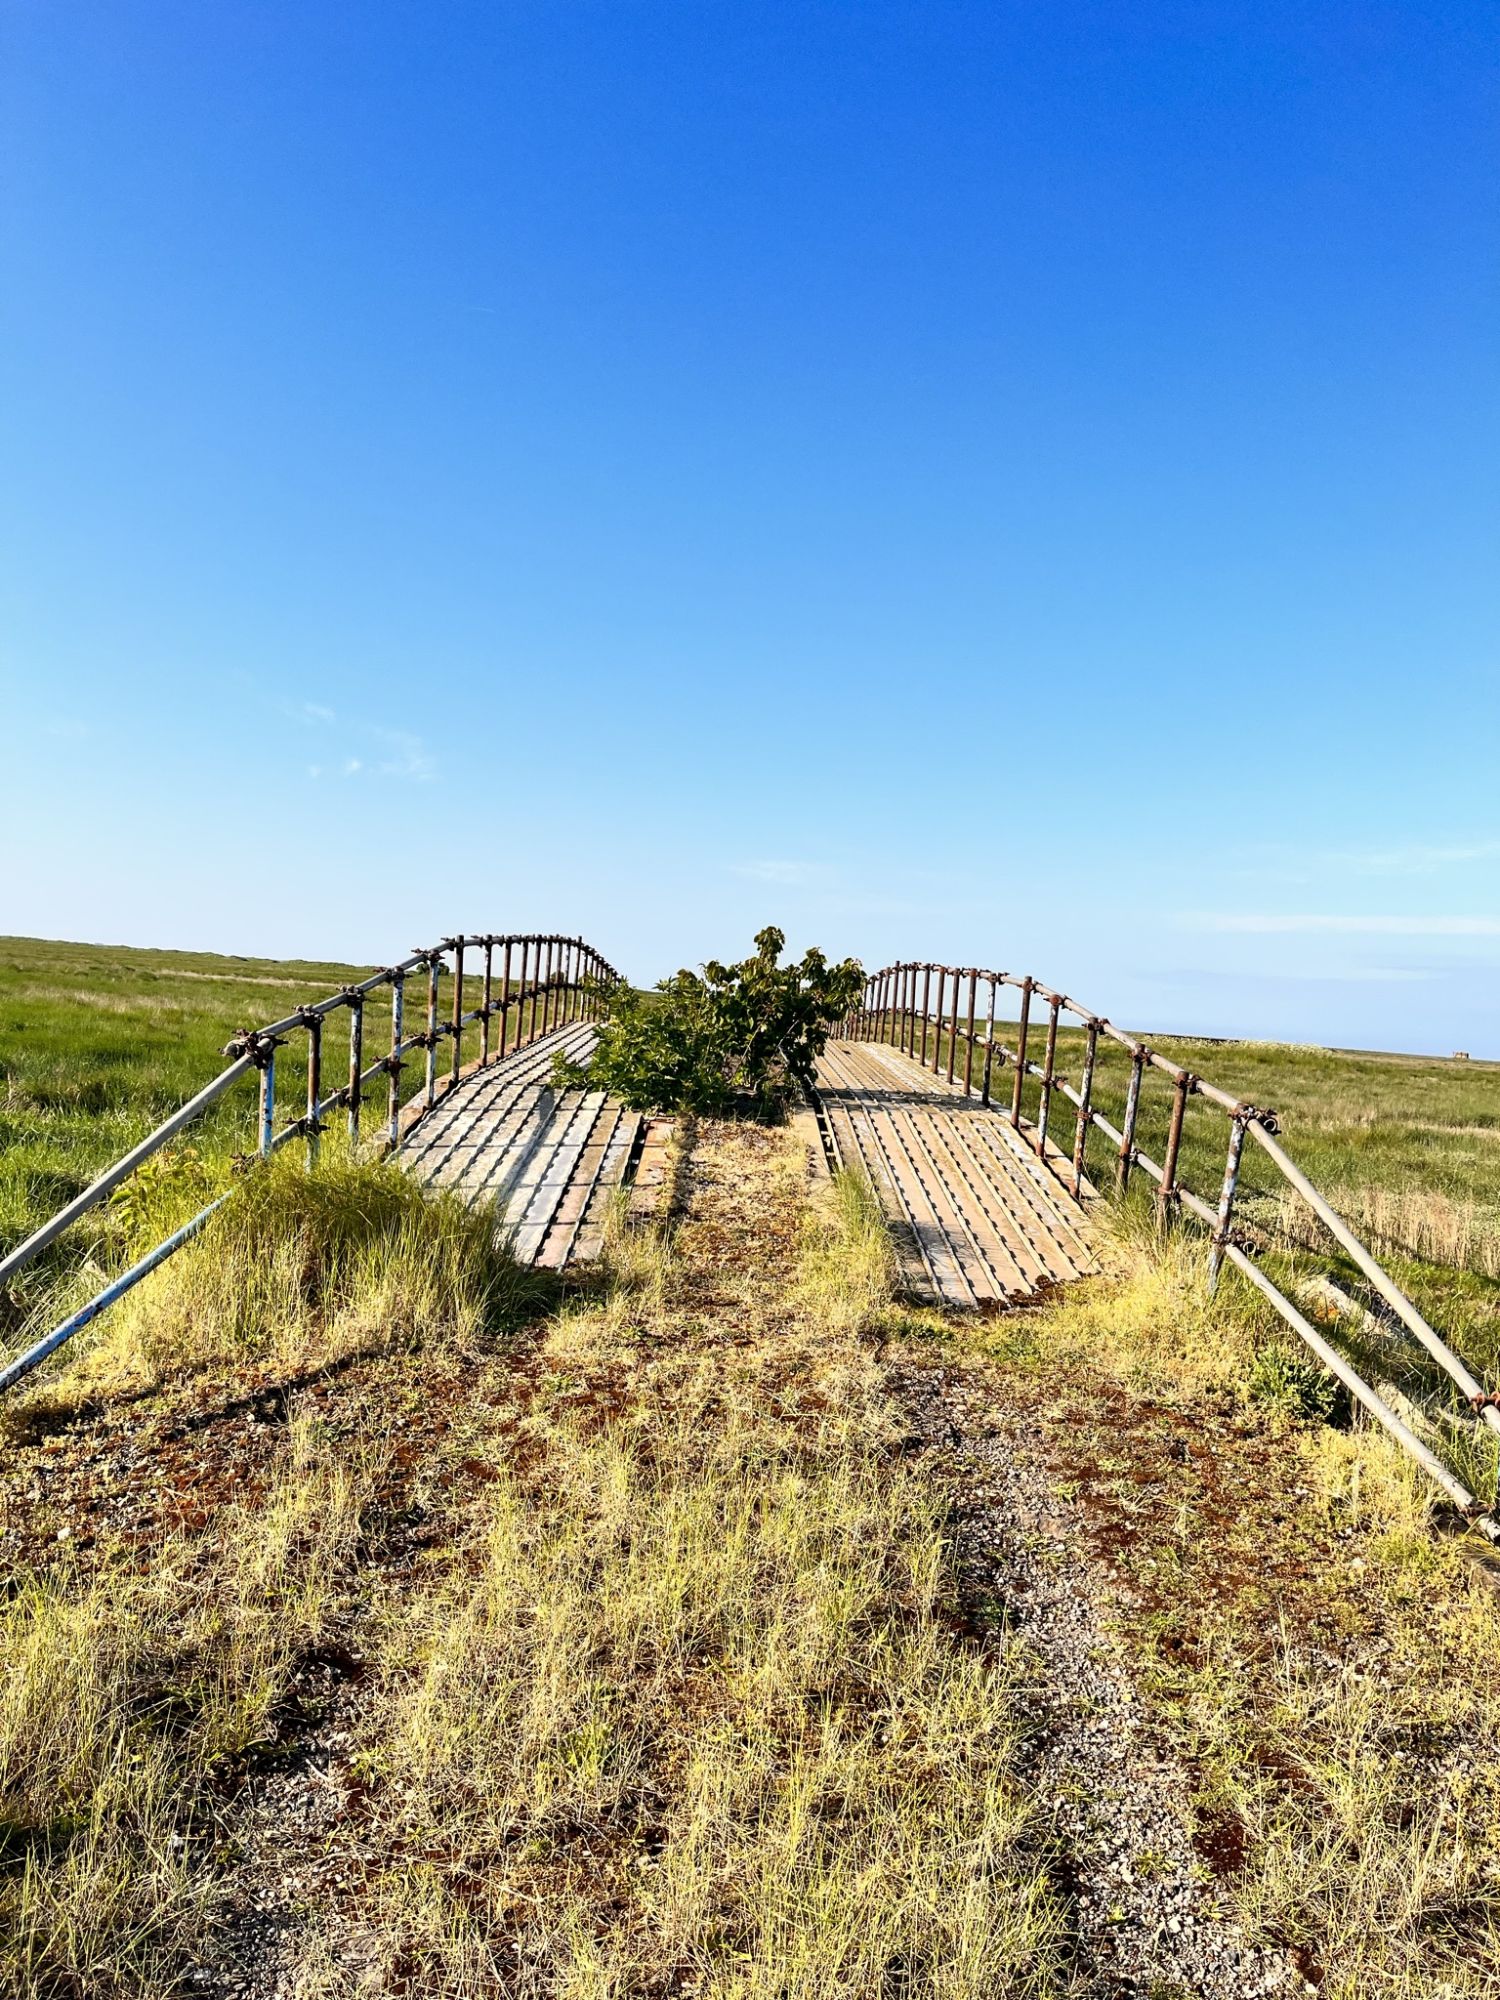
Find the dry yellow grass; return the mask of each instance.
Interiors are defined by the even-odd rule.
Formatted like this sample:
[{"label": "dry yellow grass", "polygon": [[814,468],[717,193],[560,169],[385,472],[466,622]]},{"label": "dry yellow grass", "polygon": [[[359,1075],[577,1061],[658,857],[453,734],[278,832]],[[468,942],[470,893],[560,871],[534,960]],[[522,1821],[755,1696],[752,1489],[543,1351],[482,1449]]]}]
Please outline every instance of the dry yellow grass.
[{"label": "dry yellow grass", "polygon": [[178,1543],[147,1571],[118,1566],[73,1578],[66,1569],[24,1582],[0,1612],[0,1820],[8,1865],[0,1874],[0,1990],[14,1995],[164,1995],[179,1989],[182,1970],[212,1915],[213,1875],[205,1863],[223,1827],[213,1774],[260,1740],[300,1650],[317,1638],[350,1553],[366,1474],[360,1467],[329,1462],[309,1426],[294,1426],[280,1475],[263,1506],[230,1512],[210,1553]]},{"label": "dry yellow grass", "polygon": [[1305,1420],[1305,1399],[1258,1400],[1282,1379],[1256,1362],[1284,1334],[1233,1286],[1209,1298],[1200,1246],[1121,1224],[1111,1246],[1111,1272],[1018,1319],[981,1330],[949,1327],[959,1357],[988,1351],[1019,1371],[996,1379],[996,1394],[1023,1394],[1057,1467],[1057,1479],[1121,1583],[1120,1626],[1167,1733],[1199,1781],[1201,1811],[1219,1846],[1244,1851],[1225,1878],[1254,1936],[1297,1947],[1324,2000],[1479,2000],[1500,1988],[1500,1595],[1472,1548],[1440,1520],[1435,1491],[1382,1431]]},{"label": "dry yellow grass", "polygon": [[[1027,1837],[1028,1807],[1013,1773],[1020,1740],[1012,1665],[956,1636],[949,1610],[941,1502],[892,1452],[877,1368],[855,1338],[856,1306],[883,1299],[865,1202],[847,1190],[810,1226],[798,1160],[784,1141],[754,1130],[710,1129],[689,1166],[694,1202],[670,1255],[647,1238],[620,1246],[621,1275],[608,1297],[567,1313],[545,1341],[543,1392],[528,1413],[520,1462],[501,1467],[448,1574],[391,1615],[382,1644],[382,1684],[363,1748],[390,1864],[372,1917],[381,1963],[404,1966],[422,1993],[599,1996],[673,1991],[742,2000],[899,1992],[954,2000],[1052,1991],[1059,1916]],[[313,1934],[304,1957],[304,1993],[337,1991],[339,1957],[327,1934]]]}]

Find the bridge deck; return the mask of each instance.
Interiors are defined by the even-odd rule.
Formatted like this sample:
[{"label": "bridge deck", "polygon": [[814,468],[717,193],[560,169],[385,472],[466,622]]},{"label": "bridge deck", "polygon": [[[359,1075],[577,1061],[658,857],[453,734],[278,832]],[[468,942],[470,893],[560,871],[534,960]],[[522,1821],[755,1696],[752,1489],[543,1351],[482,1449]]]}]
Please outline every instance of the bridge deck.
[{"label": "bridge deck", "polygon": [[895,1240],[905,1286],[914,1295],[946,1306],[973,1307],[1016,1302],[1094,1268],[1085,1211],[1004,1117],[890,1048],[837,1040],[829,1044],[818,1066],[817,1102],[831,1150],[839,1164],[862,1167],[878,1194]]},{"label": "bridge deck", "polygon": [[625,1178],[643,1119],[600,1091],[556,1091],[548,1081],[554,1056],[561,1052],[582,1060],[594,1045],[595,1029],[576,1022],[465,1078],[404,1134],[399,1156],[425,1183],[456,1188],[469,1205],[493,1203],[521,1261],[555,1268],[596,1258],[601,1248],[608,1193]]}]

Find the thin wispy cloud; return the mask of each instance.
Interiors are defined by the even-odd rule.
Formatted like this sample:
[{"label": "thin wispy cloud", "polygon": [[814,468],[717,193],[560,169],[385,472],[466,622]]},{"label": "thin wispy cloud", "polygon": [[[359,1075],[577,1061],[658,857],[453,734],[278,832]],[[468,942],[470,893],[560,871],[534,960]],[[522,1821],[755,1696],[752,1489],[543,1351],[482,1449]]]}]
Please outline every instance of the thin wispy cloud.
[{"label": "thin wispy cloud", "polygon": [[1307,883],[1323,875],[1390,876],[1418,876],[1500,859],[1500,837],[1477,836],[1445,841],[1411,841],[1383,846],[1309,849],[1273,844],[1242,851],[1247,856],[1238,873],[1245,877]]},{"label": "thin wispy cloud", "polygon": [[1335,855],[1352,868],[1368,873],[1421,873],[1446,867],[1470,864],[1500,857],[1500,839],[1482,839],[1448,844],[1425,844],[1417,843],[1367,851],[1354,850],[1343,856]]},{"label": "thin wispy cloud", "polygon": [[368,734],[384,747],[389,753],[372,767],[379,776],[426,783],[435,777],[437,769],[436,760],[420,736],[407,731],[372,727]]},{"label": "thin wispy cloud", "polygon": [[[331,775],[347,780],[371,778],[420,783],[430,782],[437,774],[436,759],[420,736],[412,732],[370,725],[357,732],[366,744],[377,746],[380,755],[362,754],[352,751],[334,762],[309,763],[306,767],[307,777],[315,780]],[[332,711],[321,711],[329,720],[333,719]]]},{"label": "thin wispy cloud", "polygon": [[731,864],[730,872],[745,879],[789,886],[808,886],[824,884],[832,880],[834,871],[825,864],[793,860],[758,860]]},{"label": "thin wispy cloud", "polygon": [[1250,913],[1196,912],[1185,914],[1178,920],[1193,930],[1225,934],[1383,936],[1390,937],[1479,937],[1500,936],[1500,916],[1470,915],[1351,915],[1328,913]]}]

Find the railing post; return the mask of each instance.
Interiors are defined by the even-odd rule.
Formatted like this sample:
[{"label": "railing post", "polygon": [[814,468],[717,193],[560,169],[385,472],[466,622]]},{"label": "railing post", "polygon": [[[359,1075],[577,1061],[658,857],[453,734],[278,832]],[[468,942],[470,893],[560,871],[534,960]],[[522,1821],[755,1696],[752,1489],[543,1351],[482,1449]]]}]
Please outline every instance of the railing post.
[{"label": "railing post", "polygon": [[426,1027],[425,1107],[430,1110],[435,1102],[436,1088],[436,1057],[440,968],[440,954],[435,953],[428,958],[428,987]]},{"label": "railing post", "polygon": [[[528,992],[529,977],[528,968],[534,940],[528,937],[522,939],[522,953],[517,1001],[516,1047],[520,1047],[531,1039],[527,1030],[528,1010],[528,1000],[530,998],[534,1017],[534,990]],[[530,979],[530,987],[534,989],[534,979]]]},{"label": "railing post", "polygon": [[991,1090],[994,1047],[994,1028],[998,982],[992,975],[989,979],[989,995],[987,1015],[985,1054],[981,1100],[983,1105],[988,1108],[991,1102]]},{"label": "railing post", "polygon": [[1135,1160],[1135,1138],[1146,1053],[1141,1048],[1132,1051],[1131,1074],[1127,1094],[1118,1159],[1118,1186],[1122,1194],[1128,1189],[1130,1174]]},{"label": "railing post", "polygon": [[449,1091],[456,1087],[461,1073],[462,1051],[464,975],[465,967],[465,939],[460,935],[454,942],[455,961],[454,972],[454,994],[452,1020],[453,1051],[448,1086]]},{"label": "railing post", "polygon": [[916,1039],[918,965],[913,961],[908,967],[907,978],[905,1051],[909,1058],[914,1055]]},{"label": "railing post", "polygon": [[313,1015],[306,1020],[306,1030],[308,1035],[306,1133],[309,1166],[315,1165],[318,1159],[320,1130],[319,1107],[321,1096],[321,1016]]},{"label": "railing post", "polygon": [[363,999],[357,998],[350,1001],[348,1134],[352,1145],[357,1145],[360,1134],[363,1058]]},{"label": "railing post", "polygon": [[403,1063],[404,1021],[404,974],[397,972],[392,979],[391,1048],[389,1060],[388,1116],[390,1145],[393,1150],[399,1141],[400,1088],[400,1073]]},{"label": "railing post", "polygon": [[550,1030],[553,997],[554,957],[556,938],[549,936],[546,941],[546,953],[544,982],[542,991],[541,1032],[544,1037]]},{"label": "railing post", "polygon": [[273,1149],[274,1139],[275,1059],[275,1042],[267,1037],[264,1058],[259,1073],[259,1103],[258,1108],[259,1150],[262,1157],[269,1157]]},{"label": "railing post", "polygon": [[1049,1004],[1049,1018],[1040,1095],[1036,1147],[1039,1157],[1045,1159],[1045,1154],[1055,1070],[1055,1059],[1059,1012],[1059,1002],[1055,997]]},{"label": "railing post", "polygon": [[923,967],[921,1062],[923,1067],[927,1067],[928,1031],[930,1012],[931,982],[932,968],[930,963]]},{"label": "railing post", "polygon": [[1091,1103],[1099,1034],[1099,1022],[1092,1020],[1088,1023],[1086,1052],[1080,1088],[1080,1099],[1073,1151],[1073,1192],[1076,1199],[1080,1197],[1083,1180],[1085,1176],[1087,1141],[1091,1120]]},{"label": "railing post", "polygon": [[969,980],[966,1035],[966,1057],[964,1073],[964,1093],[966,1097],[972,1095],[972,1078],[974,1047],[974,1033],[978,975],[977,969],[969,968]]},{"label": "railing post", "polygon": [[949,1043],[946,1081],[951,1085],[955,1081],[956,1047],[959,1030],[959,991],[961,975],[957,967],[951,968],[953,976],[953,987],[951,1003],[952,1015],[949,1034]]},{"label": "railing post", "polygon": [[1249,1112],[1241,1112],[1233,1118],[1228,1142],[1225,1171],[1209,1256],[1209,1288],[1211,1295],[1216,1289],[1230,1238],[1232,1214],[1249,1116]]},{"label": "railing post", "polygon": [[1015,1073],[1012,1096],[1011,1121],[1014,1129],[1019,1130],[1021,1123],[1022,1095],[1026,1072],[1030,1006],[1034,981],[1031,975],[1026,975],[1021,982],[1021,1006],[1018,1029]]},{"label": "railing post", "polygon": [[1177,1206],[1177,1170],[1187,1101],[1194,1079],[1185,1073],[1178,1077],[1174,1089],[1174,1097],[1163,1167],[1162,1181],[1158,1192],[1157,1205],[1158,1221],[1164,1223],[1170,1210]]},{"label": "railing post", "polygon": [[942,1058],[943,1015],[947,968],[940,965],[935,968],[937,975],[937,992],[934,1011],[934,1042],[931,1068],[935,1076],[941,1072]]},{"label": "railing post", "polygon": [[491,1037],[491,1019],[493,999],[493,951],[495,939],[486,935],[481,1012],[480,1067],[486,1066],[490,1059]]}]

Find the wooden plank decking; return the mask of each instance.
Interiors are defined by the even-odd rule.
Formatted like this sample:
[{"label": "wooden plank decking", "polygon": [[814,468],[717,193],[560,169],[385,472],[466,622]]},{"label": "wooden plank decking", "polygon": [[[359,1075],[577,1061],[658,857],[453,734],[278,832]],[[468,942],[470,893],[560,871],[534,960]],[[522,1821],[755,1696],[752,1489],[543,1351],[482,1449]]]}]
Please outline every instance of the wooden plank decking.
[{"label": "wooden plank decking", "polygon": [[556,1268],[598,1257],[609,1192],[624,1179],[643,1120],[601,1091],[556,1091],[548,1081],[554,1056],[561,1052],[582,1060],[594,1045],[595,1029],[577,1022],[464,1079],[403,1136],[399,1156],[425,1183],[456,1188],[469,1204],[492,1203],[520,1261]]},{"label": "wooden plank decking", "polygon": [[1018,1301],[1093,1269],[1085,1210],[1004,1117],[890,1048],[855,1042],[831,1041],[818,1065],[817,1107],[836,1162],[862,1168],[878,1194],[895,1240],[905,1288],[915,1296],[946,1306],[982,1307]]}]

